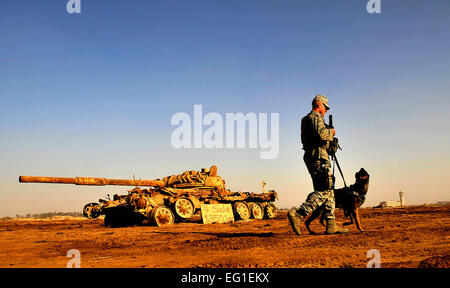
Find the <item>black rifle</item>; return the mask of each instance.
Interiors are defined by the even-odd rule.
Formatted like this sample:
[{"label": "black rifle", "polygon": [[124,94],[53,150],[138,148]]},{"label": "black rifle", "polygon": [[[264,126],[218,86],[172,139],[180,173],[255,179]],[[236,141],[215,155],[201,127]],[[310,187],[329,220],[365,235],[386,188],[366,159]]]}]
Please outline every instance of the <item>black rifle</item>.
[{"label": "black rifle", "polygon": [[[334,162],[337,166],[342,177],[344,184],[345,187],[347,187],[345,179],[342,171],[335,153],[332,153],[331,155]],[[332,116],[330,113],[329,118],[329,123],[328,128],[330,129],[334,129]],[[334,177],[334,166],[333,168],[333,179]],[[340,146],[338,146],[339,148],[340,150]],[[337,140],[336,137],[335,140]]]}]

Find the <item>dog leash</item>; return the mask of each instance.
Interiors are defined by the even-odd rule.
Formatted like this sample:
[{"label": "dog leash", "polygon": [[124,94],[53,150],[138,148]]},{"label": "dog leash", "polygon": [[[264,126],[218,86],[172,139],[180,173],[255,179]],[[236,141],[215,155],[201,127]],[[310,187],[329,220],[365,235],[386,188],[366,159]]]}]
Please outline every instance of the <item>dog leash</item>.
[{"label": "dog leash", "polygon": [[[332,153],[332,158],[334,162],[333,163],[333,177],[334,179],[334,174],[335,166],[334,164],[335,162],[338,168],[344,183],[344,186],[347,187],[345,179],[341,169],[338,161],[336,157],[335,153]],[[333,119],[331,113],[329,116],[329,123],[328,128],[333,129],[334,129],[333,123]],[[340,149],[341,149],[339,145],[338,147]],[[334,185],[336,183],[333,183],[333,187]]]},{"label": "dog leash", "polygon": [[[337,166],[343,180],[345,188],[346,187],[347,187],[345,179],[342,171],[338,161],[336,155],[333,154],[332,156],[333,162],[334,160],[333,164],[335,163]],[[334,175],[334,164],[333,166],[333,177]]]},{"label": "dog leash", "polygon": [[[335,188],[335,178],[334,173],[335,175],[335,162],[333,161],[333,167],[332,174],[333,184],[333,188]],[[333,156],[332,157],[332,161],[333,159],[334,160]]]}]

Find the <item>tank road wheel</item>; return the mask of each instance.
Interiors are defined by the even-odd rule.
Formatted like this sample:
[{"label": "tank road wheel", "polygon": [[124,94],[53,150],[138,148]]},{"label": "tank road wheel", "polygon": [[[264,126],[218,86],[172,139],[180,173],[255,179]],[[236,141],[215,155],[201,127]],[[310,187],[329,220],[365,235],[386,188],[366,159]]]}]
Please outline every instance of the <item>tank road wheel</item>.
[{"label": "tank road wheel", "polygon": [[250,203],[249,206],[250,213],[253,218],[256,219],[263,219],[264,215],[264,211],[260,204],[256,203]]},{"label": "tank road wheel", "polygon": [[235,202],[233,206],[236,217],[237,215],[238,220],[248,220],[250,217],[250,212],[248,207],[245,202]]},{"label": "tank road wheel", "polygon": [[193,216],[195,210],[193,204],[189,199],[185,198],[181,198],[175,201],[174,208],[175,214],[179,217],[183,219],[187,219]]},{"label": "tank road wheel", "polygon": [[151,213],[151,219],[154,224],[158,226],[168,225],[169,224],[173,224],[174,222],[174,215],[170,209],[168,207],[164,206],[158,206],[154,208],[153,209]]},{"label": "tank road wheel", "polygon": [[269,219],[274,218],[276,215],[276,208],[274,204],[270,203],[265,208],[264,218]]},{"label": "tank road wheel", "polygon": [[100,214],[98,211],[98,204],[96,203],[88,203],[90,204],[86,204],[83,209],[83,214],[86,218],[93,219],[97,218],[101,215]]}]

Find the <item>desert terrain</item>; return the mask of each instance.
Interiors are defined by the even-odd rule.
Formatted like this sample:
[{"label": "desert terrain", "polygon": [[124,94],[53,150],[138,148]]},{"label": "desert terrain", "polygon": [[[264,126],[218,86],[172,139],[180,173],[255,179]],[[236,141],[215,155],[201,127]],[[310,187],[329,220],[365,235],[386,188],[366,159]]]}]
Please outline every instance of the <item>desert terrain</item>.
[{"label": "desert terrain", "polygon": [[[448,268],[450,255],[450,205],[424,205],[401,208],[366,208],[360,209],[362,225],[366,232],[360,233],[354,225],[348,226],[350,233],[346,235],[323,235],[324,229],[316,220],[311,226],[318,235],[310,235],[306,234],[299,237],[293,233],[288,223],[285,211],[279,211],[275,219],[239,221],[228,224],[202,224],[199,217],[194,221],[177,223],[169,226],[158,227],[147,225],[112,228],[104,228],[102,219],[88,219],[72,217],[57,217],[53,219],[20,219],[0,220],[0,267],[66,267],[69,260],[66,253],[71,249],[77,249],[80,253],[80,264],[82,268],[97,267],[181,267],[185,268],[208,267],[255,267],[259,268],[300,267],[348,267],[365,268],[369,259],[366,251],[373,249],[379,249],[381,258],[381,267],[433,267]],[[336,210],[337,221],[340,225],[345,221],[341,210]]]}]

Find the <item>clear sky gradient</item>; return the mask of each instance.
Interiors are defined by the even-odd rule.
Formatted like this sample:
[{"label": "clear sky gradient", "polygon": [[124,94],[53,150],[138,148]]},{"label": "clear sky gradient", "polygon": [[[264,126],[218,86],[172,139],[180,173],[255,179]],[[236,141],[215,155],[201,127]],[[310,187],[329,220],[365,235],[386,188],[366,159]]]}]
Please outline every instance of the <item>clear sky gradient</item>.
[{"label": "clear sky gradient", "polygon": [[[299,120],[311,110],[311,100],[317,92],[328,96],[338,137],[343,148],[338,154],[347,182],[353,184],[355,172],[363,167],[372,175],[366,206],[373,206],[384,200],[398,200],[398,190],[404,190],[407,204],[418,204],[449,200],[450,131],[450,1],[382,0],[382,14],[367,14],[365,0],[299,0],[143,1],[82,0],[82,14],[67,14],[65,0],[25,1],[0,0],[0,216],[53,211],[80,211],[85,203],[93,202],[109,193],[124,193],[127,188],[18,183],[18,175],[66,176],[91,176],[95,177],[152,179],[216,164],[229,189],[260,192],[260,182],[264,180],[280,194],[279,207],[298,206],[312,190],[312,184],[303,161],[299,140]],[[177,111],[193,115],[193,104],[202,104],[204,113],[280,113],[280,152],[277,159],[261,161],[258,149],[173,149],[169,138],[174,128],[169,121]],[[338,176],[338,186],[344,185]]]}]

